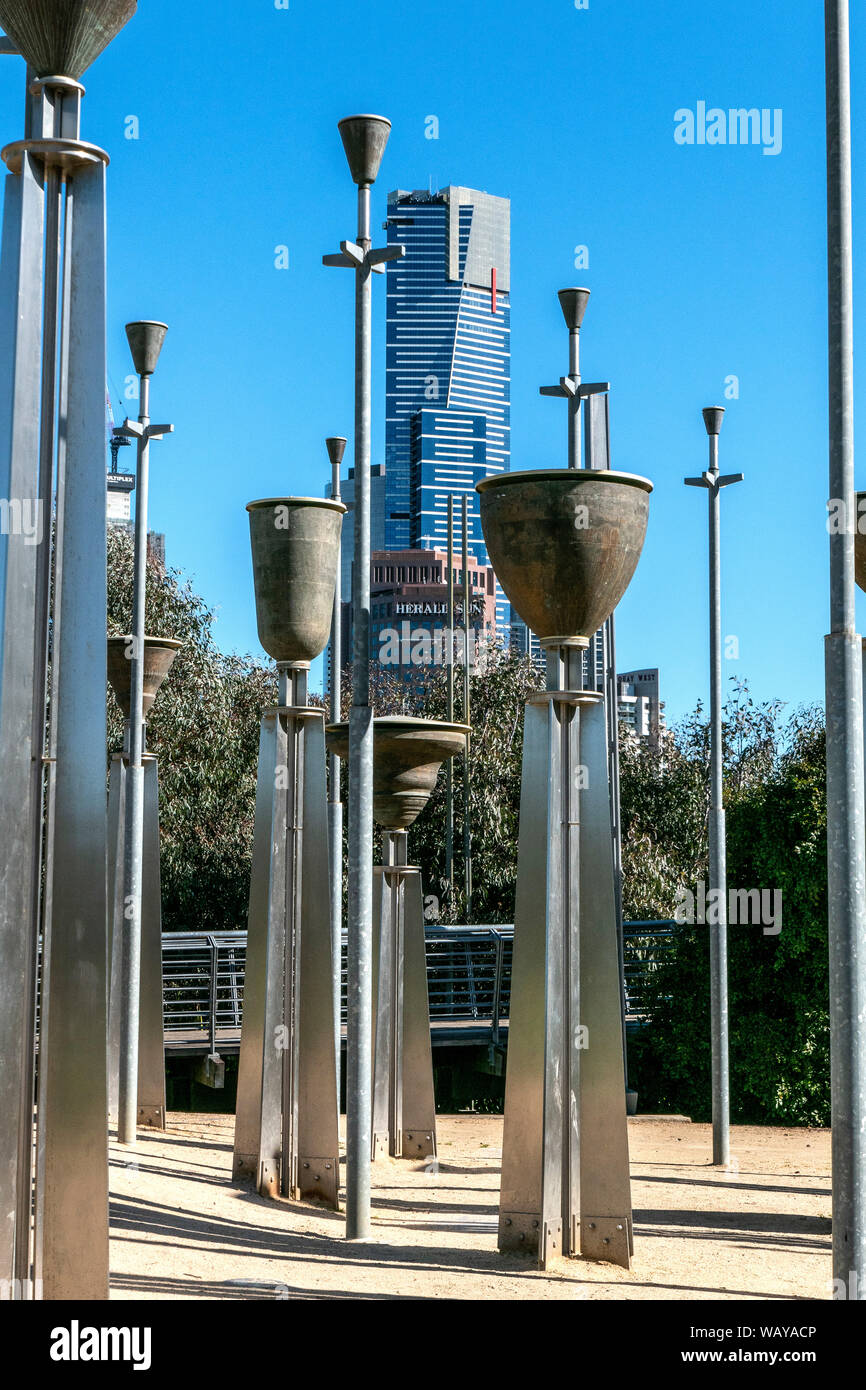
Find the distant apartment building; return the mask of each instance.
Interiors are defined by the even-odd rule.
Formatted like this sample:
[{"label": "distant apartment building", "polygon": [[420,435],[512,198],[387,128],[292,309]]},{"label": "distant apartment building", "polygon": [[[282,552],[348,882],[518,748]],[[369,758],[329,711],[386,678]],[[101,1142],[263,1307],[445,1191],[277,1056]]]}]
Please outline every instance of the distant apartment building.
[{"label": "distant apartment building", "polygon": [[638,736],[656,744],[665,728],[664,704],[659,697],[659,670],[642,668],[634,671],[617,675],[618,709],[619,720]]}]

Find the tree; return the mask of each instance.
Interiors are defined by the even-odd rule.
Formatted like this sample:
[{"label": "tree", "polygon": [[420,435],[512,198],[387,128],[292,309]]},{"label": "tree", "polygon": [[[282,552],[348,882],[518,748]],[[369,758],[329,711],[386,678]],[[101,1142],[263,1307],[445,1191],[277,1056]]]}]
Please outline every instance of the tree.
[{"label": "tree", "polygon": [[[446,871],[445,842],[447,783],[444,765],[428,804],[409,831],[409,858],[422,869],[425,894],[437,900],[432,911],[439,922],[512,923],[514,916],[524,708],[528,696],[544,686],[543,674],[535,663],[494,643],[483,649],[470,674],[471,737],[469,818],[473,869],[472,911],[470,915],[464,891],[462,754],[453,759],[454,797],[454,895],[450,895]],[[370,667],[371,699],[376,716],[400,714],[443,721],[448,719],[446,668],[419,665],[408,678],[397,669],[372,662]],[[455,666],[455,722],[463,721],[463,666]],[[343,710],[351,704],[351,668],[346,668],[342,684]],[[348,789],[344,762],[342,794],[345,802]]]},{"label": "tree", "polygon": [[[780,934],[765,935],[760,925],[730,925],[728,937],[731,1085],[732,1117],[740,1122],[829,1124],[829,1046],[826,881],[826,830],[824,728],[820,711],[800,711],[783,724],[780,701],[756,706],[743,685],[736,685],[725,710],[724,735],[729,889],[759,889],[781,894],[783,913]],[[623,749],[623,795],[627,850],[626,899],[629,912],[640,906],[640,916],[671,916],[676,887],[695,888],[707,875],[706,808],[708,730],[700,709],[665,741],[656,762],[646,749]],[[710,1118],[709,927],[697,923],[678,927],[672,949],[659,958],[645,988],[652,1021],[629,1041],[630,1073],[650,1108],[685,1111],[697,1120]]]},{"label": "tree", "polygon": [[[148,723],[148,746],[159,758],[163,929],[227,930],[245,927],[248,902],[260,714],[265,707],[277,703],[274,672],[252,657],[225,656],[217,650],[212,633],[214,614],[186,581],[148,557],[146,627],[148,635],[179,638],[184,642],[158,695]],[[119,528],[108,527],[108,631],[113,634],[127,634],[131,626],[133,555],[132,538]],[[123,718],[110,690],[108,702],[109,750],[122,746]]]}]

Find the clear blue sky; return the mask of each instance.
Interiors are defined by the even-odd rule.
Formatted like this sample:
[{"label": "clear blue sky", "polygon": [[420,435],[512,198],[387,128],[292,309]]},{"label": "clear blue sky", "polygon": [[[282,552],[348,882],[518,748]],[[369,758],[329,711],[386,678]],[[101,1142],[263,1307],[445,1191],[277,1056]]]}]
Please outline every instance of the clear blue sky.
[{"label": "clear blue sky", "polygon": [[[756,697],[821,701],[827,604],[826,328],[822,5],[817,1],[594,0],[582,11],[569,0],[418,0],[412,5],[303,0],[178,5],[175,0],[141,0],[138,14],[87,76],[83,135],[109,150],[109,366],[115,399],[130,369],[122,325],[131,317],[163,318],[171,328],[154,388],[153,415],[175,422],[176,435],[153,450],[151,524],[166,533],[169,563],[186,571],[218,615],[217,638],[226,650],[257,651],[245,502],[262,495],[322,492],[327,477],[326,434],[352,432],[352,276],[321,267],[320,257],[355,231],[354,196],[335,123],[342,115],[371,110],[391,117],[394,129],[374,198],[374,223],[381,224],[387,189],[460,183],[512,198],[513,468],[555,466],[564,461],[564,407],[536,393],[567,370],[567,342],[555,291],[586,282],[594,293],[582,335],[584,376],[611,380],[614,466],[648,475],[655,483],[647,548],[618,618],[620,669],[659,665],[669,716],[679,717],[707,693],[706,497],[681,483],[705,463],[704,404],[727,404],[721,466],[747,478],[724,495],[724,632],[739,637],[740,657],[726,672],[748,678]],[[768,157],[758,147],[677,145],[674,113],[703,101],[710,106],[782,109],[783,151]],[[20,136],[23,76],[18,60],[0,59],[0,136]],[[384,281],[376,283],[374,459],[383,449]],[[853,6],[855,145],[866,98],[860,61],[866,25]],[[574,270],[574,247],[589,246],[589,270]],[[724,401],[725,379],[739,377],[740,399]],[[275,246],[291,252],[288,271],[274,269]],[[138,117],[141,138],[125,140],[125,117]],[[440,118],[439,141],[424,138],[428,115]],[[863,192],[856,192],[855,227],[862,224]]]}]

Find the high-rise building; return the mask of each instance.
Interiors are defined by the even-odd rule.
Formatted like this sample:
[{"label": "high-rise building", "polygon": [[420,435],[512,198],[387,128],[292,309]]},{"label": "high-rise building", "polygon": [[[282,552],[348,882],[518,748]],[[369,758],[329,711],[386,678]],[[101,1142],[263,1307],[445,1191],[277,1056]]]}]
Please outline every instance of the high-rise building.
[{"label": "high-rise building", "polygon": [[664,702],[660,698],[659,672],[657,668],[643,669],[617,675],[618,713],[620,722],[625,724],[639,737],[649,739],[651,746],[657,746],[661,735],[665,730]]},{"label": "high-rise building", "polygon": [[[341,482],[341,500],[347,509],[343,519],[341,538],[341,601],[351,603],[352,591],[352,571],[354,548],[354,467],[349,467],[347,479]],[[371,466],[371,550],[376,551],[385,549],[385,469],[382,464]],[[332,496],[332,485],[329,481],[325,490],[327,498]]]},{"label": "high-rise building", "polygon": [[132,530],[131,509],[131,495],[135,488],[136,478],[133,462],[133,471],[122,471],[118,465],[120,449],[131,445],[131,440],[127,437],[117,434],[112,430],[108,440],[111,454],[111,466],[107,476],[106,507],[106,519],[109,524],[122,525],[125,529]]},{"label": "high-rise building", "polygon": [[[134,536],[135,524],[132,515],[131,500],[136,484],[136,472],[122,472],[118,466],[119,451],[122,447],[131,445],[131,440],[127,437],[117,434],[112,427],[109,437],[109,444],[111,455],[111,466],[107,474],[106,493],[106,524],[124,529],[130,536]],[[166,563],[165,534],[149,530],[147,541],[148,554],[157,560],[164,568]]]},{"label": "high-rise building", "polygon": [[[387,241],[405,245],[406,257],[387,265],[387,313],[385,549],[442,548],[446,545],[448,494],[455,494],[455,535],[459,529],[460,497],[469,497],[469,546],[471,555],[484,566],[489,562],[480,526],[476,481],[510,468],[510,200],[454,185],[439,192],[392,192],[388,198]],[[507,605],[500,591],[497,607],[500,626],[507,626]]]}]

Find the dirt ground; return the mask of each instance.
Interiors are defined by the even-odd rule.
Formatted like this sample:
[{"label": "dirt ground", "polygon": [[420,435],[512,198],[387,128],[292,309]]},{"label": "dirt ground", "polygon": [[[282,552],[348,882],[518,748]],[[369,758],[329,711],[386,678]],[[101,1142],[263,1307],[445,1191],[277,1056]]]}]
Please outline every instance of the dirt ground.
[{"label": "dirt ground", "polygon": [[470,1115],[440,1116],[438,1172],[418,1163],[389,1160],[374,1166],[373,1241],[347,1244],[342,1215],[287,1201],[270,1201],[230,1183],[233,1117],[172,1113],[166,1133],[150,1137],[142,1130],[134,1155],[112,1142],[112,1297],[116,1299],[288,1299],[305,1298],[519,1300],[580,1299],[825,1299],[830,1297],[830,1144],[828,1131],[734,1127],[730,1171],[711,1167],[711,1128],[679,1120],[638,1118],[629,1122],[636,1251],[632,1271],[574,1259],[555,1273],[540,1273],[526,1256],[500,1256],[495,1249],[502,1117]]}]

